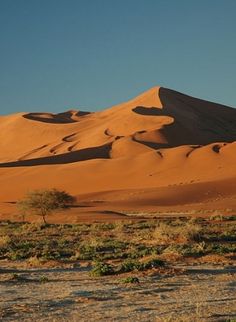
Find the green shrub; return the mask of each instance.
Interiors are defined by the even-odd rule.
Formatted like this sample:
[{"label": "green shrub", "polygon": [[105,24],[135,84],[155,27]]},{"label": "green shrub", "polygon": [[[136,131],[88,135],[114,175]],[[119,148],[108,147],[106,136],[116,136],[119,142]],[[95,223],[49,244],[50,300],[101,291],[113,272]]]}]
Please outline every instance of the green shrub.
[{"label": "green shrub", "polygon": [[165,265],[165,262],[163,260],[159,259],[152,259],[145,262],[140,262],[135,260],[131,260],[130,259],[126,260],[121,264],[118,267],[117,271],[118,273],[122,273],[134,271],[141,271],[150,269],[163,266]]},{"label": "green shrub", "polygon": [[10,280],[19,280],[20,279],[20,275],[16,273],[12,273],[10,276]]},{"label": "green shrub", "polygon": [[136,270],[138,270],[139,271],[142,265],[141,264],[139,261],[127,259],[123,263],[118,266],[118,273],[122,273],[129,272]]},{"label": "green shrub", "polygon": [[39,277],[39,281],[40,283],[44,283],[49,282],[49,278],[47,276],[43,275]]},{"label": "green shrub", "polygon": [[209,246],[208,244],[207,251],[210,253],[223,254],[232,253],[236,253],[236,245],[234,244],[222,244],[224,245],[220,244],[210,244]]},{"label": "green shrub", "polygon": [[77,255],[77,259],[88,260],[95,259],[97,256],[97,251],[96,247],[88,245],[81,245],[78,250]]},{"label": "green shrub", "polygon": [[103,262],[95,262],[95,264],[93,268],[90,273],[92,277],[93,276],[99,276],[112,275],[114,273],[114,269],[113,268],[110,264]]},{"label": "green shrub", "polygon": [[142,270],[144,270],[158,267],[162,267],[165,266],[165,262],[163,260],[159,259],[152,259],[146,262],[142,263],[142,268],[141,266]]},{"label": "green shrub", "polygon": [[128,283],[132,284],[136,284],[141,282],[139,281],[138,277],[134,277],[130,276],[128,277],[127,277],[123,279],[121,279],[121,283],[130,284]]},{"label": "green shrub", "polygon": [[201,242],[199,243],[187,244],[175,245],[171,245],[167,247],[164,251],[164,253],[175,253],[184,256],[199,256],[205,254],[207,250],[206,251],[206,246],[205,242]]},{"label": "green shrub", "polygon": [[160,248],[162,247],[152,247],[144,245],[132,245],[128,251],[129,252],[127,254],[129,258],[134,259],[140,258],[143,257],[150,255],[157,255],[161,253]]}]

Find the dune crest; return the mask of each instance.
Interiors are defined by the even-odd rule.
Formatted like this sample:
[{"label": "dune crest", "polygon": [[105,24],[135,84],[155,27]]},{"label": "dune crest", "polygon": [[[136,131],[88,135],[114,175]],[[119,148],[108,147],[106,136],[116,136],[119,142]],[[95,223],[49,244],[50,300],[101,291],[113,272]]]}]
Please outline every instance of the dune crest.
[{"label": "dune crest", "polygon": [[[163,88],[155,87],[129,101],[103,111],[94,113],[80,112],[73,110],[58,114],[42,113],[33,113],[12,115],[3,119],[0,124],[2,128],[1,139],[1,163],[43,157],[51,157],[56,154],[62,154],[69,153],[90,148],[94,148],[111,143],[116,152],[111,153],[112,159],[121,155],[117,149],[117,140],[121,140],[119,147],[122,151],[127,150],[127,141],[133,152],[137,147],[137,154],[141,151],[147,151],[146,146],[153,149],[173,147],[184,145],[204,145],[219,141],[230,142],[236,141],[235,109],[193,98],[177,92]],[[14,129],[24,129],[22,132]],[[141,149],[140,145],[144,145]]]}]

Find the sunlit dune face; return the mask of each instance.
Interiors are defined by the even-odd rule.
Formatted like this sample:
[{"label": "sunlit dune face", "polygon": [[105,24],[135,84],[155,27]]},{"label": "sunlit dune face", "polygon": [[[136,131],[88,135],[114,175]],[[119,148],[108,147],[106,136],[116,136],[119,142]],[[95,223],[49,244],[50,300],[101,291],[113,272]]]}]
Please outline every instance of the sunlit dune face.
[{"label": "sunlit dune face", "polygon": [[[140,189],[166,189],[164,193],[168,200],[172,185],[189,187],[206,182],[221,182],[236,177],[236,110],[231,108],[193,98],[161,87],[155,87],[129,101],[99,112],[92,113],[73,110],[58,114],[42,113],[20,113],[0,118],[0,180],[4,190],[0,199],[20,197],[26,190],[42,187],[56,187],[63,188],[75,194],[113,190]],[[195,199],[194,194],[186,192],[192,203]],[[233,193],[231,189],[227,194]]]}]

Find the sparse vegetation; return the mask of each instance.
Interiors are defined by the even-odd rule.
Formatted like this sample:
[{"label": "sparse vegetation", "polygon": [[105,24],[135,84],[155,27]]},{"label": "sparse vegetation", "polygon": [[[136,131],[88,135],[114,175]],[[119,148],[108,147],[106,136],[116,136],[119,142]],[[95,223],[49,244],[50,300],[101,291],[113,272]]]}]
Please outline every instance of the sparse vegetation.
[{"label": "sparse vegetation", "polygon": [[99,276],[111,275],[114,274],[114,270],[113,268],[110,264],[102,262],[96,262],[92,270],[91,271],[91,275],[96,277]]},{"label": "sparse vegetation", "polygon": [[13,261],[25,261],[28,266],[39,267],[50,261],[72,264],[81,261],[95,262],[92,273],[95,277],[110,274],[119,274],[144,271],[162,267],[166,264],[170,265],[181,259],[181,263],[187,257],[194,261],[203,256],[216,255],[224,256],[230,263],[235,257],[236,249],[234,241],[236,241],[236,223],[227,219],[219,221],[203,220],[196,222],[192,220],[148,220],[136,222],[121,222],[109,224],[84,224],[46,225],[38,223],[18,223],[4,222],[0,223],[0,258]]},{"label": "sparse vegetation", "polygon": [[118,268],[118,272],[120,273],[124,273],[128,272],[137,271],[141,270],[142,265],[141,264],[139,261],[135,260],[126,260],[120,264]]},{"label": "sparse vegetation", "polygon": [[[188,303],[188,293],[194,292],[191,296],[198,302],[197,294],[201,278],[197,279],[192,279],[191,273],[185,273],[185,266],[195,264],[205,265],[211,263],[225,265],[220,276],[217,272],[213,284],[212,276],[207,284],[208,277],[203,278],[204,283],[203,293],[209,286],[214,291],[219,285],[223,288],[229,280],[233,281],[233,274],[225,274],[235,264],[236,254],[236,222],[227,218],[222,220],[200,219],[196,221],[185,218],[175,220],[168,218],[159,220],[128,221],[113,223],[79,224],[53,224],[18,222],[0,222],[0,261],[6,272],[1,275],[1,287],[14,288],[21,297],[22,288],[34,291],[43,288],[53,296],[52,304],[55,308],[55,293],[61,296],[68,304],[68,293],[74,302],[91,303],[91,309],[94,303],[101,303],[111,297],[118,299],[122,297],[121,301],[125,306],[132,296],[136,296],[137,303],[140,303],[140,295],[150,300],[149,305],[156,303],[157,294],[169,294],[170,298],[175,291],[175,298],[185,296],[185,302]],[[201,317],[206,305],[202,308],[201,299],[195,309],[194,314]],[[186,275],[190,284],[186,293]],[[173,278],[176,284],[174,292],[171,285]],[[83,292],[78,291],[78,284],[83,286]],[[13,305],[10,293],[9,296],[9,306]],[[40,292],[38,301],[42,303],[42,296]],[[208,298],[212,299],[212,292],[208,290],[210,294]],[[18,305],[15,313],[19,316]],[[220,290],[216,298],[221,298]],[[195,269],[201,269],[201,266],[196,265]],[[47,302],[48,294],[43,297]],[[186,304],[188,313],[190,306]],[[97,290],[91,293],[91,288]],[[158,303],[163,303],[162,297]],[[170,321],[175,321],[171,315]],[[182,287],[180,281],[183,276]],[[63,285],[67,285],[66,292]],[[186,321],[190,319],[188,314]],[[79,283],[73,282],[78,279]],[[50,268],[60,268],[55,270]],[[8,314],[8,310],[3,314]]]},{"label": "sparse vegetation", "polygon": [[138,277],[130,276],[128,277],[127,277],[123,279],[121,279],[121,283],[128,284],[136,284],[140,283],[139,279]]},{"label": "sparse vegetation", "polygon": [[47,276],[43,275],[42,274],[39,278],[39,282],[41,283],[45,283],[49,282],[49,280]]},{"label": "sparse vegetation", "polygon": [[0,236],[0,248],[4,248],[8,247],[9,243],[10,245],[11,239],[8,235],[2,235],[4,236]]},{"label": "sparse vegetation", "polygon": [[171,223],[160,223],[155,229],[153,233],[153,236],[157,242],[161,244],[176,243],[191,242],[196,241],[200,239],[201,227],[200,225],[191,221],[186,222],[188,223],[175,222]]}]

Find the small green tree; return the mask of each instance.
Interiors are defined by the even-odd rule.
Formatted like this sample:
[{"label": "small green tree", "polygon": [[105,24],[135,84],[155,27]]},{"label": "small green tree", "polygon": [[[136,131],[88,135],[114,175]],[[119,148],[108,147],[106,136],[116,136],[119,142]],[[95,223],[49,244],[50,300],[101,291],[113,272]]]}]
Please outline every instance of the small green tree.
[{"label": "small green tree", "polygon": [[41,190],[37,190],[27,193],[25,198],[17,202],[17,206],[21,213],[25,214],[31,212],[42,217],[44,224],[46,224],[46,216],[56,210],[65,209],[75,202],[75,198],[66,192],[55,189],[45,189]]}]

